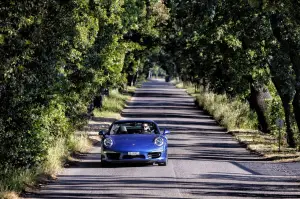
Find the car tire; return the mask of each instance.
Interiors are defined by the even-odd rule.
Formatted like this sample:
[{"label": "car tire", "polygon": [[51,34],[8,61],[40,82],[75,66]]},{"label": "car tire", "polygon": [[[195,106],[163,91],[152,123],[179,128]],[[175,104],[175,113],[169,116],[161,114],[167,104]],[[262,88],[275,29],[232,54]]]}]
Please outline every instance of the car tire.
[{"label": "car tire", "polygon": [[108,162],[101,160],[101,167],[107,167],[108,166]]},{"label": "car tire", "polygon": [[165,162],[159,162],[158,165],[161,166],[167,166],[167,161],[168,163],[167,159]]}]

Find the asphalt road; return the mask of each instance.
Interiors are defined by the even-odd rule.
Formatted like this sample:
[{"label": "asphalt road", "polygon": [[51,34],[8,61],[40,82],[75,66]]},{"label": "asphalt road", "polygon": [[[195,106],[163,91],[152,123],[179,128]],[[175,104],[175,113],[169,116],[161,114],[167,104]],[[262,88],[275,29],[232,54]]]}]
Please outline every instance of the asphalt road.
[{"label": "asphalt road", "polygon": [[93,198],[157,198],[161,199],[182,198],[300,198],[300,163],[274,163],[266,161],[255,155],[251,154],[237,143],[232,137],[209,116],[196,108],[192,99],[182,90],[162,81],[156,80],[146,83],[139,89],[123,113],[124,118],[143,118],[152,119],[158,122],[161,128],[166,128],[170,130],[169,141],[169,162],[166,167],[154,165],[117,165],[107,168],[100,168],[100,146],[95,146],[91,152],[76,166],[64,169],[58,177],[57,181],[50,183],[41,189],[38,194],[27,196],[31,198],[80,198],[84,199]]}]

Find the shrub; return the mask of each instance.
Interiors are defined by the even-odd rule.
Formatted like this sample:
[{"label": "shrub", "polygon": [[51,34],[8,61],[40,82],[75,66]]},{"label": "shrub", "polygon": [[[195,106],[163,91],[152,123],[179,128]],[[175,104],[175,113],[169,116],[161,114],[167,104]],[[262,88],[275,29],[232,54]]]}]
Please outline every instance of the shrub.
[{"label": "shrub", "polygon": [[103,106],[101,107],[101,111],[118,112],[118,113],[122,111],[124,107],[126,102],[129,98],[129,96],[120,94],[117,90],[112,90],[109,96],[110,97],[105,97],[103,102]]},{"label": "shrub", "polygon": [[238,99],[233,98],[229,98],[228,96],[224,94],[222,95],[211,92],[205,91],[203,87],[200,87],[197,93],[195,93],[195,89],[193,85],[189,83],[184,84],[182,83],[177,83],[175,87],[185,88],[189,94],[193,94],[196,98],[196,101],[200,107],[209,112],[221,125],[225,126],[228,130],[244,128],[242,129],[256,129],[257,123],[256,114],[250,110],[249,104]]},{"label": "shrub", "polygon": [[62,137],[58,138],[56,138],[56,139],[53,143],[48,149],[46,158],[41,167],[42,167],[42,169],[43,173],[51,175],[52,174],[56,174],[62,167],[64,162],[63,160],[68,156],[69,152],[68,147],[66,144],[66,139]]},{"label": "shrub", "polygon": [[24,184],[28,185],[33,183],[35,178],[36,174],[35,170],[31,169],[26,169],[14,168],[13,165],[5,164],[7,165],[1,165],[0,170],[0,174],[1,178],[0,183],[0,198],[2,198],[1,194],[3,195],[4,192],[8,192],[12,190],[19,192],[24,188]]},{"label": "shrub", "polygon": [[88,135],[86,134],[82,134],[78,135],[71,135],[67,142],[68,148],[71,151],[81,152],[82,153],[87,152],[87,151],[91,146],[91,142],[88,138]]},{"label": "shrub", "polygon": [[256,125],[256,120],[254,116],[255,114],[251,112],[248,104],[240,101],[236,99],[229,100],[226,95],[218,95],[211,92],[207,93],[208,92],[202,92],[196,96],[197,102],[203,109],[208,111],[218,122],[230,130],[233,129],[245,128],[254,129]]}]

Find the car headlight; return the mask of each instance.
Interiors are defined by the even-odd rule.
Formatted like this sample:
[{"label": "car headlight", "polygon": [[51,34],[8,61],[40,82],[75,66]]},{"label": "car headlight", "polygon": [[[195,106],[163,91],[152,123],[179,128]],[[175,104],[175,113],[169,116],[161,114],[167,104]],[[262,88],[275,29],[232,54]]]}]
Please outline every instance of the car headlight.
[{"label": "car headlight", "polygon": [[164,143],[164,139],[160,137],[157,137],[157,139],[156,137],[154,141],[155,145],[160,146],[162,146]]},{"label": "car headlight", "polygon": [[105,147],[111,147],[113,144],[113,140],[111,138],[108,138],[104,139],[103,143]]}]

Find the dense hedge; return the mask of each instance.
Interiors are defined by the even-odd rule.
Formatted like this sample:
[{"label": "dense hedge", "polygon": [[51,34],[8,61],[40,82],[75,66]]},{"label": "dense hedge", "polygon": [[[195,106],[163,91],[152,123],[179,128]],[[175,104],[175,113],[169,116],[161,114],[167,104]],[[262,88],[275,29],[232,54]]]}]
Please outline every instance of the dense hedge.
[{"label": "dense hedge", "polygon": [[68,138],[75,128],[79,127],[83,124],[87,107],[100,92],[102,88],[118,88],[135,81],[134,77],[141,73],[146,73],[151,66],[149,62],[149,56],[156,48],[160,33],[159,25],[165,22],[168,11],[162,3],[152,0],[141,1],[131,0],[118,1],[92,0],[2,0],[0,4],[0,63],[0,158],[1,166],[8,164],[17,167],[31,167],[44,161],[50,141],[62,136]]}]

